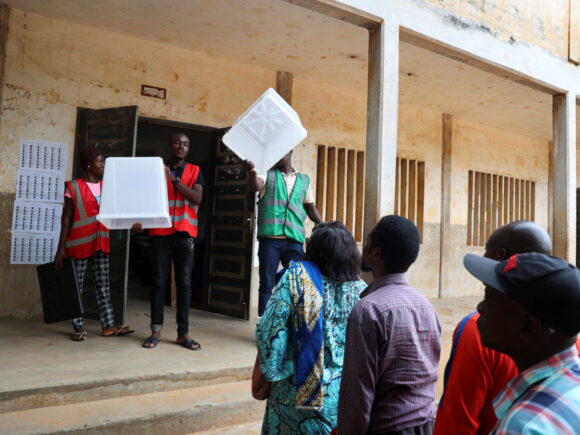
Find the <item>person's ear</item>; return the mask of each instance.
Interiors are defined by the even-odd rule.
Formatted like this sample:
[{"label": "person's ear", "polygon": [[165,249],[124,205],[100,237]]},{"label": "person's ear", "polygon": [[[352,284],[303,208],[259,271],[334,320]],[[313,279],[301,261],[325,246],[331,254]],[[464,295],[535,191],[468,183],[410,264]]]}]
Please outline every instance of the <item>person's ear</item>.
[{"label": "person's ear", "polygon": [[503,261],[507,259],[510,256],[508,250],[504,247],[505,248],[501,248],[499,256],[497,260],[499,261]]},{"label": "person's ear", "polygon": [[371,257],[375,263],[376,262],[382,261],[381,253],[380,251],[380,247],[378,246],[371,248]]},{"label": "person's ear", "polygon": [[542,323],[536,318],[530,315],[526,315],[523,320],[521,331],[524,335],[528,336],[535,341],[535,337],[542,331],[543,327]]}]

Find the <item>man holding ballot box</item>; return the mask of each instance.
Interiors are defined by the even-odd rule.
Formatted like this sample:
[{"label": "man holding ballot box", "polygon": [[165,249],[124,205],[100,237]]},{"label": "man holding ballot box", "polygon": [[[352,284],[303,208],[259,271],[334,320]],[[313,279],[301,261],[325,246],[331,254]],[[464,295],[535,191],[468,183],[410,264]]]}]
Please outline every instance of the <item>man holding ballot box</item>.
[{"label": "man holding ballot box", "polygon": [[191,350],[200,350],[201,345],[188,336],[189,322],[189,312],[191,297],[191,274],[194,249],[194,239],[197,235],[198,207],[202,200],[204,181],[199,167],[185,162],[189,149],[190,142],[188,136],[182,133],[176,133],[171,136],[167,146],[170,154],[165,166],[169,204],[169,212],[172,222],[172,228],[149,229],[153,254],[153,285],[151,293],[151,336],[144,341],[143,348],[155,348],[160,340],[163,322],[165,291],[170,275],[172,258],[174,263],[177,297],[177,344]]},{"label": "man holding ballot box", "polygon": [[259,176],[254,169],[254,164],[250,161],[244,159],[243,164],[249,175],[249,186],[251,190],[260,192],[258,204],[259,274],[260,279],[258,316],[262,315],[270,298],[280,260],[285,268],[291,260],[301,261],[305,258],[304,250],[305,234],[304,222],[307,216],[316,224],[322,223],[322,219],[315,205],[308,175],[297,172],[291,165],[292,150],[265,174]]}]

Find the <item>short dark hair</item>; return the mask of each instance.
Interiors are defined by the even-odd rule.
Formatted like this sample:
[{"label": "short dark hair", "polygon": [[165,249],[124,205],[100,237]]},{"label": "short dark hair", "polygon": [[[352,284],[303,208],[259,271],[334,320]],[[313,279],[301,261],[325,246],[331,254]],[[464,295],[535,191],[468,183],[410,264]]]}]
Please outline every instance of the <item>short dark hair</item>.
[{"label": "short dark hair", "polygon": [[381,218],[371,233],[371,247],[379,247],[385,270],[386,273],[402,273],[406,272],[416,259],[418,255],[420,246],[420,235],[418,230],[413,222],[403,217],[396,215],[389,215]]},{"label": "short dark hair", "polygon": [[181,135],[185,136],[190,140],[189,136],[187,133],[179,131],[172,133],[169,135],[168,142],[166,143],[170,144],[175,136],[181,136]]},{"label": "short dark hair", "polygon": [[306,259],[315,263],[319,268],[322,274],[331,281],[340,283],[357,280],[360,276],[360,269],[361,255],[359,251],[355,240],[352,234],[344,224],[338,221],[333,221],[319,224],[313,231],[307,248]]}]

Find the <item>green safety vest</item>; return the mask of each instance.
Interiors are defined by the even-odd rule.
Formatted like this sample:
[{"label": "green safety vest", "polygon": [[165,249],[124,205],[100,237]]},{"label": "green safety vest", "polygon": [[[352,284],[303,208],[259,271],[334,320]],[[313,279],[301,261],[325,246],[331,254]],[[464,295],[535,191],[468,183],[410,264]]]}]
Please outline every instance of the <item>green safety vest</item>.
[{"label": "green safety vest", "polygon": [[303,205],[309,185],[309,177],[303,174],[297,173],[296,181],[289,198],[285,182],[281,172],[277,169],[268,171],[266,179],[266,188],[264,196],[258,203],[259,214],[258,215],[258,237],[265,236],[285,236],[303,244],[305,240],[304,220],[308,217]]}]

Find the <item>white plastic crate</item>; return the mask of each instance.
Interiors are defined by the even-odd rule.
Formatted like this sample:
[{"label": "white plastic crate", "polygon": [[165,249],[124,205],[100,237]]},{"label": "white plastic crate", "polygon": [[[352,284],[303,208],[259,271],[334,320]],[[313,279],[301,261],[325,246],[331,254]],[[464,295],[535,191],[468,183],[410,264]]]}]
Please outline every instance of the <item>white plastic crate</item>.
[{"label": "white plastic crate", "polygon": [[253,162],[258,173],[264,173],[296,146],[307,136],[307,132],[302,126],[298,115],[286,101],[270,87],[234,124],[230,130],[223,136],[223,142],[242,159],[247,159]]},{"label": "white plastic crate", "polygon": [[139,222],[146,228],[166,228],[171,227],[169,212],[166,180],[163,162],[160,157],[111,157],[106,159],[99,213],[96,219],[109,229],[129,229],[134,223]]}]

